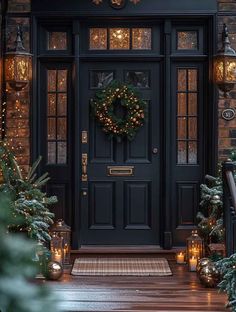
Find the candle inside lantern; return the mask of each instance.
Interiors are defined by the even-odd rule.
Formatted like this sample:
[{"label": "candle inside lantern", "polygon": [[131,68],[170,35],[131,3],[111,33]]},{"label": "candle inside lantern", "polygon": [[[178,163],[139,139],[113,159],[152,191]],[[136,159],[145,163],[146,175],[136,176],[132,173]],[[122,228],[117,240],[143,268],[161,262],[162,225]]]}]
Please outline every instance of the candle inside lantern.
[{"label": "candle inside lantern", "polygon": [[184,260],[185,256],[183,252],[179,252],[179,254],[178,252],[176,256],[177,264],[184,264],[185,262],[185,258]]},{"label": "candle inside lantern", "polygon": [[198,248],[194,247],[192,250],[192,255],[197,258],[199,257],[199,252]]},{"label": "candle inside lantern", "polygon": [[68,255],[69,247],[68,249],[68,244],[65,244],[64,247],[63,252],[64,250],[64,261],[65,259]]},{"label": "candle inside lantern", "polygon": [[191,272],[195,272],[197,267],[197,257],[196,259],[193,255],[192,258],[189,259],[189,269]]},{"label": "candle inside lantern", "polygon": [[56,249],[55,249],[54,253],[54,257],[53,257],[55,261],[59,262],[60,264],[62,261],[62,254],[60,250]]}]

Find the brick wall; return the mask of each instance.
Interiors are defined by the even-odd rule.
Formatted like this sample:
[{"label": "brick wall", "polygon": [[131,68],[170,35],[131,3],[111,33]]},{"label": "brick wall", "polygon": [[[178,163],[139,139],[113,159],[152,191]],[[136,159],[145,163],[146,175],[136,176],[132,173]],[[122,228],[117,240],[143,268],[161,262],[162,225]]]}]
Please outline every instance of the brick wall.
[{"label": "brick wall", "polygon": [[[230,96],[227,100],[220,96],[219,99],[219,139],[218,143],[219,149],[219,158],[222,160],[227,159],[229,154],[232,149],[236,149],[236,118],[230,121],[225,121],[221,116],[222,110],[225,108],[236,108],[236,87],[230,94]],[[218,0],[218,19],[219,41],[219,46],[221,41],[221,32],[223,27],[223,23],[227,24],[230,36],[231,46],[236,50],[236,0]]]},{"label": "brick wall", "polygon": [[[7,90],[6,103],[7,101],[6,132],[7,138],[17,158],[18,163],[19,163],[24,171],[27,170],[30,160],[30,107],[31,96],[30,95],[30,86],[25,89],[17,93],[9,89]],[[10,50],[15,44],[17,25],[22,25],[24,45],[27,51],[30,51],[30,21],[28,14],[30,11],[30,0],[8,0],[8,13],[17,13],[23,16],[19,17],[7,17],[6,24],[6,50]]]},{"label": "brick wall", "polygon": [[[23,90],[18,98],[20,102],[17,102],[17,97],[15,92],[7,92],[7,105],[8,109],[7,114],[7,135],[12,144],[15,148],[15,152],[19,162],[25,169],[30,161],[30,133],[29,124],[30,102],[30,94],[29,90]],[[231,150],[236,148],[236,118],[231,121],[225,121],[221,116],[222,110],[229,107],[236,108],[236,88],[231,92],[229,100],[219,96],[219,158],[223,159],[227,158]],[[17,24],[23,25],[24,37],[24,45],[29,52],[30,46],[29,36],[30,30],[29,19],[26,14],[30,11],[30,0],[8,0],[8,11],[12,13],[22,13],[22,17],[13,18],[15,17],[7,18],[6,43],[7,48],[10,48],[14,42],[15,38]],[[222,29],[223,23],[227,23],[231,42],[234,49],[236,49],[236,0],[218,0],[218,4],[219,14],[218,18],[219,40],[219,46],[220,44],[221,38],[220,34]],[[20,114],[15,108],[20,107]]]}]

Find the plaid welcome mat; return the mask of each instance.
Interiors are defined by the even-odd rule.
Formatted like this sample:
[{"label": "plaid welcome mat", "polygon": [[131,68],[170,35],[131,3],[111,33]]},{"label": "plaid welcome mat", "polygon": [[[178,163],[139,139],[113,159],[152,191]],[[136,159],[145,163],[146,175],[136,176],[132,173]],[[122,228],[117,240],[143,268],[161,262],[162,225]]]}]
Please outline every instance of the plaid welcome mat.
[{"label": "plaid welcome mat", "polygon": [[106,257],[84,257],[82,258],[78,258],[75,260],[73,268],[71,273],[72,275],[85,276],[85,275],[90,276],[168,276],[172,275],[168,262],[165,258],[147,258],[133,257],[135,258],[127,257],[110,258]]}]

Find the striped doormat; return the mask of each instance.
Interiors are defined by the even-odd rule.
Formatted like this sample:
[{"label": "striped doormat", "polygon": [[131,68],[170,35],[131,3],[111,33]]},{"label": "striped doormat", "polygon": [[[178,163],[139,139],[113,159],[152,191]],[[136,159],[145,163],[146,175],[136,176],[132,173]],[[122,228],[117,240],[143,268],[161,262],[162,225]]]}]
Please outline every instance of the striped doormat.
[{"label": "striped doormat", "polygon": [[75,261],[71,274],[78,276],[168,276],[172,275],[168,262],[165,258],[147,258],[133,257],[135,258],[127,257],[110,258],[106,257],[85,257],[81,258],[77,258]]}]

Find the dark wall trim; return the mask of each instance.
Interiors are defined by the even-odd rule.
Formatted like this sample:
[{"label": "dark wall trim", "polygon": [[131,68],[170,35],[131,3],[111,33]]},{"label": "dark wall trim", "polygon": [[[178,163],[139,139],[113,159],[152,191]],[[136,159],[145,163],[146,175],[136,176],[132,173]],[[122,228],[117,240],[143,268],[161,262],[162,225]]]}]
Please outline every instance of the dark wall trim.
[{"label": "dark wall trim", "polygon": [[66,14],[70,13],[74,14],[77,13],[81,16],[88,15],[96,10],[98,16],[109,15],[120,17],[120,16],[133,15],[139,15],[146,16],[144,15],[176,14],[179,12],[181,15],[188,14],[192,12],[200,14],[201,13],[206,14],[213,13],[217,12],[217,0],[206,0],[202,1],[196,0],[177,0],[165,0],[167,1],[159,0],[143,0],[136,5],[127,0],[127,4],[125,8],[121,10],[116,10],[111,8],[108,0],[104,0],[103,3],[97,6],[89,0],[62,0],[58,1],[54,0],[47,1],[49,0],[32,0],[32,12],[45,12],[58,13],[58,12]]}]

